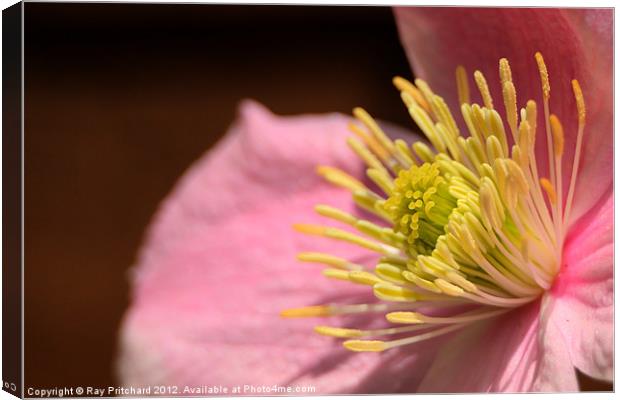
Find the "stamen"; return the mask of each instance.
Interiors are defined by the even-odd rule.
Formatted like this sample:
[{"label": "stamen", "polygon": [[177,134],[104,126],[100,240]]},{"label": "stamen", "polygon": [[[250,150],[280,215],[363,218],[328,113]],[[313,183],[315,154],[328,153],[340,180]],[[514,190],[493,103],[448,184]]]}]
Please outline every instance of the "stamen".
[{"label": "stamen", "polygon": [[427,112],[431,112],[430,106],[426,101],[423,95],[417,87],[407,80],[401,77],[397,76],[393,78],[393,83],[396,88],[400,91],[406,92],[408,94],[413,97],[414,101],[420,106]]},{"label": "stamen", "polygon": [[[384,313],[388,321],[406,326],[366,330],[324,326],[314,327],[318,334],[340,338],[356,338],[392,335],[419,330],[423,331],[410,337],[388,341],[372,340],[348,340],[343,345],[350,350],[376,352],[437,337],[477,321],[494,317],[539,298],[551,286],[561,264],[561,253],[575,190],[586,114],[582,91],[577,81],[572,82],[579,122],[575,155],[565,209],[562,210],[562,160],[564,148],[564,133],[559,119],[549,111],[550,86],[547,68],[539,52],[535,56],[540,74],[549,160],[549,179],[539,177],[535,149],[537,121],[537,104],[530,99],[522,109],[517,106],[516,91],[509,62],[505,59],[499,61],[499,73],[507,121],[495,110],[487,81],[479,70],[473,74],[485,107],[471,104],[466,70],[461,65],[455,70],[461,112],[470,135],[464,138],[445,101],[434,93],[425,81],[417,79],[414,84],[397,76],[394,81],[412,118],[429,140],[432,147],[419,141],[410,146],[402,139],[392,141],[366,111],[357,107],[353,113],[365,126],[349,125],[357,137],[346,140],[351,148],[367,166],[366,175],[385,193],[384,197],[341,169],[320,166],[317,171],[328,181],[351,191],[354,203],[387,222],[387,226],[361,219],[350,213],[324,204],[316,205],[317,214],[354,227],[362,236],[333,227],[304,224],[293,225],[297,231],[343,241],[363,247],[380,254],[373,270],[329,254],[306,252],[298,254],[298,260],[326,265],[325,277],[371,286],[379,303],[313,306],[282,311],[284,317],[310,317],[377,312]],[[504,124],[510,128],[514,144],[509,148]],[[435,309],[440,316],[427,315],[417,311]]]},{"label": "stamen", "polygon": [[503,95],[506,112],[507,121],[511,130],[514,143],[518,142],[517,134],[517,130],[518,118],[516,100],[516,91],[514,85],[511,81],[506,81],[503,85]]},{"label": "stamen", "polygon": [[502,314],[509,310],[504,309],[485,308],[481,310],[476,310],[472,312],[468,312],[457,315],[446,317],[437,317],[427,316],[418,312],[403,312],[401,311],[388,313],[385,318],[390,322],[400,324],[449,324],[471,322],[479,320],[486,319]]},{"label": "stamen", "polygon": [[465,68],[460,64],[456,69],[456,79],[458,95],[459,100],[459,104],[470,103],[470,94],[469,87],[467,79],[467,74]]},{"label": "stamen", "polygon": [[325,326],[318,326],[314,327],[315,332],[322,335],[327,336],[341,338],[349,338],[372,337],[398,334],[402,333],[422,330],[429,328],[425,326],[411,326],[404,326],[379,329],[365,330],[345,328]]},{"label": "stamen", "polygon": [[337,228],[306,224],[294,224],[293,227],[298,232],[312,235],[323,236],[334,239],[345,241],[363,247],[381,254],[390,255],[395,255],[400,253],[400,250],[394,247],[382,243],[378,243]]},{"label": "stamen", "polygon": [[547,68],[542,55],[540,52],[535,53],[535,57],[538,67],[541,81],[542,85],[544,99],[547,100],[550,98],[550,87]]},{"label": "stamen", "polygon": [[323,317],[332,315],[332,310],[330,306],[324,305],[319,305],[315,306],[310,306],[298,308],[293,308],[281,311],[279,316],[286,318],[295,318],[318,317]]},{"label": "stamen", "polygon": [[387,174],[387,171],[381,162],[374,154],[369,151],[367,147],[353,137],[347,138],[347,143],[352,150],[364,161],[369,168],[374,168],[382,171]]},{"label": "stamen", "polygon": [[394,144],[387,136],[371,116],[363,109],[357,106],[353,111],[354,116],[356,116],[374,135],[380,144],[386,149],[388,153],[393,154],[394,150]]},{"label": "stamen", "polygon": [[351,351],[358,352],[382,352],[387,348],[385,342],[376,340],[348,340],[343,343],[344,347]]},{"label": "stamen", "polygon": [[302,252],[297,255],[297,259],[303,262],[318,263],[345,270],[363,270],[363,266],[350,262],[345,259],[331,255],[322,253],[312,252]]},{"label": "stamen", "polygon": [[493,109],[493,102],[488,85],[484,76],[481,71],[474,71],[474,78],[478,88],[483,100],[485,107],[489,109]]},{"label": "stamen", "polygon": [[511,69],[509,63],[509,61],[505,58],[501,58],[499,62],[499,67],[500,81],[502,85],[502,86],[507,82],[512,82],[512,76]]},{"label": "stamen", "polygon": [[553,186],[549,180],[545,178],[540,178],[540,183],[542,187],[545,191],[549,200],[552,205],[555,205],[557,200],[555,189],[554,190]]},{"label": "stamen", "polygon": [[380,283],[387,283],[375,275],[369,272],[365,271],[352,271],[348,273],[348,279],[353,282],[356,283],[369,286],[373,286]]},{"label": "stamen", "polygon": [[352,338],[359,337],[363,336],[363,332],[358,329],[353,329],[343,328],[324,326],[315,326],[314,329],[316,333],[326,336],[341,338]]},{"label": "stamen", "polygon": [[573,79],[572,84],[578,115],[578,131],[573,162],[570,182],[569,187],[564,215],[563,225],[565,230],[567,229],[568,221],[571,211],[579,166],[581,154],[583,137],[586,120],[586,109],[582,91],[578,81]]},{"label": "stamen", "polygon": [[550,117],[551,129],[553,138],[554,152],[556,157],[562,157],[563,153],[564,145],[564,135],[563,128],[561,123],[556,115],[552,114]]},{"label": "stamen", "polygon": [[397,302],[414,302],[421,298],[421,294],[406,288],[393,285],[389,284],[380,284],[382,283],[374,285],[373,289],[375,296],[382,300],[386,301]]},{"label": "stamen", "polygon": [[321,215],[332,219],[337,220],[349,225],[353,225],[357,222],[357,218],[352,215],[341,210],[330,206],[320,204],[315,206],[315,211]]},{"label": "stamen", "polygon": [[373,135],[368,134],[361,128],[354,123],[352,121],[348,126],[350,131],[360,138],[375,154],[385,162],[389,159],[389,154],[381,145]]},{"label": "stamen", "polygon": [[[537,52],[535,56],[539,71],[543,95],[543,101],[545,121],[545,126],[547,141],[548,157],[550,180],[553,186],[556,186],[555,182],[559,177],[556,178],[556,173],[554,165],[554,159],[553,155],[554,151],[553,146],[550,122],[549,102],[550,94],[550,86],[547,68],[541,53]],[[556,215],[553,219],[557,221],[558,216]]]},{"label": "stamen", "polygon": [[323,275],[328,278],[340,280],[349,281],[349,273],[350,272],[339,269],[326,268],[322,272]]},{"label": "stamen", "polygon": [[437,329],[427,333],[391,341],[363,340],[349,340],[344,342],[343,344],[347,349],[358,352],[380,352],[392,348],[412,344],[433,338],[450,332],[462,328],[464,324],[459,324],[446,327],[445,328]]},{"label": "stamen", "polygon": [[[562,212],[562,197],[563,193],[562,184],[562,159],[564,143],[564,135],[562,126],[558,118],[553,113],[550,117],[551,130],[553,138],[553,144],[555,157],[554,161],[555,175],[556,176],[555,189],[557,199],[554,216],[555,228],[556,236],[557,240],[561,241],[563,217]],[[561,250],[560,246],[556,246],[557,259],[559,260],[561,256]]]},{"label": "stamen", "polygon": [[353,191],[362,189],[366,189],[366,186],[361,182],[345,172],[337,168],[326,166],[318,166],[317,169],[317,173],[329,182],[333,184],[347,189]]}]

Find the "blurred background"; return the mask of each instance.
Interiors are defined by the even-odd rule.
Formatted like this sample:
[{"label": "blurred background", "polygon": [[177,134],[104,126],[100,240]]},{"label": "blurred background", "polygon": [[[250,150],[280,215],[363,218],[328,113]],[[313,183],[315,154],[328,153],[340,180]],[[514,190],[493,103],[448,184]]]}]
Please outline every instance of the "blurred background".
[{"label": "blurred background", "polygon": [[[224,134],[235,117],[238,103],[242,98],[255,98],[279,115],[338,111],[347,113],[358,104],[372,111],[376,117],[412,127],[390,79],[395,75],[412,76],[399,41],[391,10],[384,7],[262,6],[25,3],[25,301],[25,387],[44,388],[60,386],[108,386],[116,384],[114,370],[117,330],[130,298],[127,275],[152,214],[185,170]],[[608,386],[587,379],[583,389],[610,390]]]},{"label": "blurred background", "polygon": [[132,265],[147,225],[156,208],[185,170],[224,134],[235,117],[240,99],[255,98],[279,115],[339,111],[346,113],[359,104],[372,110],[381,118],[407,124],[408,116],[390,82],[393,74],[411,74],[399,41],[390,8],[379,7],[330,7],[25,3],[25,33],[25,147],[25,239],[26,243],[25,356],[26,387],[85,386],[107,386],[115,383],[113,367],[119,323],[130,298],[126,270]]}]

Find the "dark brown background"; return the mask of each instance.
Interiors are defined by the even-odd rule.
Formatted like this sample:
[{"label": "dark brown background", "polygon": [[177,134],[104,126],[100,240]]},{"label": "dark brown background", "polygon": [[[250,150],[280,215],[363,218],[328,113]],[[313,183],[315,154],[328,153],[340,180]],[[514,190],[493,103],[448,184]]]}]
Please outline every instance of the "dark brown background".
[{"label": "dark brown background", "polygon": [[390,82],[392,75],[411,75],[399,43],[390,8],[374,7],[232,6],[26,3],[25,10],[25,250],[25,387],[106,386],[116,383],[113,369],[118,325],[129,300],[126,270],[132,264],[145,228],[157,206],[184,170],[219,138],[234,119],[236,106],[242,98],[249,97],[261,101],[278,114],[339,111],[347,113],[360,104],[381,118],[409,126],[408,118]]}]

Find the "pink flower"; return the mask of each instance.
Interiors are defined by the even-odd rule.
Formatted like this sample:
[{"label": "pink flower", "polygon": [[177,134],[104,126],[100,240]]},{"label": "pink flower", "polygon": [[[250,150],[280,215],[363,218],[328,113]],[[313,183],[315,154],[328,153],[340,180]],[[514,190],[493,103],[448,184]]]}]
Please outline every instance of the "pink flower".
[{"label": "pink flower", "polygon": [[[360,213],[348,191],[326,184],[315,172],[317,164],[334,167],[362,180],[365,167],[347,146],[349,118],[339,115],[276,117],[254,102],[243,102],[239,118],[222,142],[189,170],[163,205],[150,228],[133,275],[133,301],[122,327],[119,372],[124,385],[178,385],[178,395],[209,386],[227,388],[227,394],[274,394],[272,385],[295,387],[313,386],[317,393],[532,391],[573,391],[578,389],[574,367],[595,378],[611,380],[613,372],[612,317],[613,312],[612,216],[611,11],[604,10],[408,8],[395,11],[402,39],[417,75],[427,80],[435,92],[444,95],[452,111],[460,110],[452,71],[461,63],[469,72],[477,68],[486,76],[496,107],[504,117],[496,60],[508,57],[519,106],[530,98],[539,101],[538,126],[544,127],[539,73],[532,54],[539,49],[544,54],[551,83],[550,108],[564,127],[562,136],[554,122],[553,159],[562,160],[551,164],[566,186],[559,187],[553,179],[542,185],[544,196],[561,198],[571,213],[547,231],[550,241],[565,239],[549,257],[541,256],[543,248],[511,231],[498,234],[514,235],[523,252],[517,256],[538,264],[522,273],[537,277],[490,285],[493,299],[504,296],[520,304],[514,307],[479,306],[473,313],[489,315],[473,322],[467,302],[449,314],[433,301],[480,295],[469,286],[484,284],[465,273],[466,282],[454,275],[425,283],[411,276],[418,285],[431,285],[441,293],[408,291],[407,286],[374,285],[375,294],[398,303],[378,302],[369,286],[351,284],[351,273],[329,269],[326,274],[346,281],[325,279],[315,267],[294,262],[299,252],[318,251],[343,257],[357,265],[375,266],[377,254],[346,242],[293,234],[290,226],[303,221],[300,230],[325,236],[325,232],[312,226],[325,224],[325,215],[334,216],[333,208],[314,213],[314,205],[327,204],[342,211],[340,222]],[[460,317],[465,324],[451,322],[430,331],[430,339],[402,346],[390,341],[348,340],[348,347],[358,351],[395,347],[380,353],[355,353],[344,349],[339,341],[311,333],[316,325],[352,327],[364,332],[396,326],[408,331],[417,317],[432,325],[447,315]],[[351,313],[323,319],[281,319],[280,310],[306,305],[327,304],[413,304],[408,297],[420,294],[428,308],[391,314],[390,320],[404,325],[386,324],[383,313]],[[587,122],[574,192],[569,185],[577,141],[578,117],[570,81],[578,78],[587,104]],[[494,227],[495,212],[509,215],[513,210],[487,211],[498,206],[487,188],[478,190],[482,219]],[[539,128],[535,146],[540,176],[550,176],[544,128]],[[359,185],[331,169],[319,171],[344,186]],[[335,309],[311,307],[287,313],[311,315],[332,314]],[[512,164],[506,160],[507,180],[519,187]],[[319,327],[321,332],[344,337],[351,333]],[[325,256],[303,253],[301,259],[326,261]],[[398,217],[405,216],[395,200],[387,200]],[[519,210],[527,197],[521,191],[513,209]],[[378,271],[355,279],[385,279]],[[521,124],[519,138],[528,138],[528,125]],[[423,109],[421,102],[404,95],[406,101]],[[380,251],[390,252],[393,246],[373,244]],[[412,228],[404,228],[400,234],[413,236]],[[482,243],[475,240],[471,252],[477,252]],[[498,189],[502,199],[511,189]],[[381,187],[382,177],[371,176]],[[563,136],[563,152],[557,145]],[[401,80],[399,87],[411,92]],[[404,174],[401,182],[412,184]],[[515,164],[522,160],[517,152]]]}]

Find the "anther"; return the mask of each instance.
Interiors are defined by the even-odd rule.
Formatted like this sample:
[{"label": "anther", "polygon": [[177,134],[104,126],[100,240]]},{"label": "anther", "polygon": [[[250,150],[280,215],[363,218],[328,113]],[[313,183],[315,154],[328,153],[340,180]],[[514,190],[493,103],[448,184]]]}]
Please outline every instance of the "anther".
[{"label": "anther", "polygon": [[362,189],[366,189],[365,185],[361,182],[345,172],[337,168],[326,166],[318,166],[316,172],[326,180],[334,185],[342,187],[347,189],[351,191]]},{"label": "anther", "polygon": [[458,96],[459,100],[459,104],[470,103],[470,94],[469,87],[467,79],[467,74],[465,68],[460,64],[456,69],[456,79]]},{"label": "anther", "polygon": [[393,312],[386,314],[386,318],[389,322],[401,324],[419,324],[425,322],[420,318],[420,314],[415,312]]},{"label": "anther", "polygon": [[493,102],[487,82],[484,76],[481,71],[474,71],[474,78],[483,100],[485,106],[489,109],[493,109]]},{"label": "anther", "polygon": [[539,51],[535,55],[535,57],[538,67],[541,81],[543,90],[544,100],[548,100],[550,96],[550,87],[548,73],[547,68],[542,55]]},{"label": "anther", "polygon": [[553,186],[549,180],[545,178],[541,178],[540,181],[541,187],[544,189],[551,204],[555,204],[556,202],[556,195],[555,190]]},{"label": "anther", "polygon": [[[551,130],[553,138],[553,142],[554,152],[556,157],[561,157],[563,153],[564,145],[564,134],[562,125],[560,121],[556,115],[552,114],[550,117]],[[560,177],[557,178],[560,179]]]},{"label": "anther", "polygon": [[577,107],[579,124],[581,125],[585,124],[586,116],[586,110],[585,103],[582,91],[579,82],[576,80],[572,80],[572,86]]},{"label": "anther", "polygon": [[328,316],[332,315],[332,311],[330,306],[322,305],[315,306],[310,306],[298,308],[287,309],[280,312],[280,316],[286,318],[294,318],[317,317]]},{"label": "anther", "polygon": [[512,78],[511,69],[508,61],[506,58],[502,58],[499,62],[499,68],[500,80],[502,84],[502,85],[506,82],[512,82]]},{"label": "anther", "polygon": [[344,347],[351,351],[358,352],[380,352],[386,350],[385,342],[376,340],[348,340],[343,343]]},{"label": "anther", "polygon": [[341,338],[354,338],[358,337],[363,336],[363,332],[361,330],[355,329],[341,328],[325,326],[315,326],[314,329],[315,332],[321,335],[326,336]]}]

